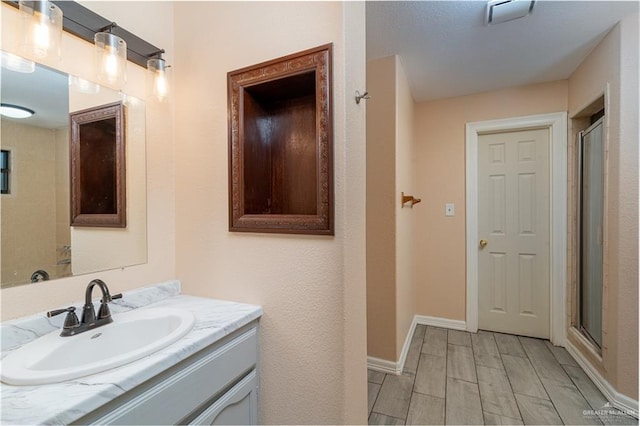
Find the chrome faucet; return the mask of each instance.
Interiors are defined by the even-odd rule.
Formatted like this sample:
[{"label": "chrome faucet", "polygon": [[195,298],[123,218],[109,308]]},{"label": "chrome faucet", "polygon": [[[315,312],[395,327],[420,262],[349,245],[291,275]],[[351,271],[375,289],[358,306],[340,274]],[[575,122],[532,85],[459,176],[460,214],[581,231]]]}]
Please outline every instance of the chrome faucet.
[{"label": "chrome faucet", "polygon": [[[108,305],[112,300],[122,298],[122,294],[110,295],[107,285],[101,279],[93,279],[87,286],[85,294],[85,303],[83,307],[82,318],[79,322],[75,312],[75,307],[51,311],[47,313],[47,317],[52,317],[61,313],[68,312],[67,316],[65,320],[61,336],[72,336],[109,323],[113,322]],[[100,288],[102,295],[101,302],[97,317],[96,316],[92,300],[92,293],[93,289],[96,285]]]}]

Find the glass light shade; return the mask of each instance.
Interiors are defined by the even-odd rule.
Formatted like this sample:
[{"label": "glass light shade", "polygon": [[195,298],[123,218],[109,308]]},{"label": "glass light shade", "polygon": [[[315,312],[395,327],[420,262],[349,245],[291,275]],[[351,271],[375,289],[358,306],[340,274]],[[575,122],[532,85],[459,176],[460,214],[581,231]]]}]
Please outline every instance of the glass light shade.
[{"label": "glass light shade", "polygon": [[167,99],[169,92],[169,84],[167,72],[168,68],[165,59],[157,58],[147,60],[147,80],[148,90],[158,101],[162,102]]},{"label": "glass light shade", "polygon": [[35,70],[35,62],[28,60],[16,55],[2,51],[1,54],[1,66],[6,69],[17,72],[26,73],[33,73]]},{"label": "glass light shade", "polygon": [[125,41],[121,38],[111,33],[103,32],[99,32],[94,35],[97,80],[116,89],[120,89],[124,84],[126,80],[127,46]]},{"label": "glass light shade", "polygon": [[35,1],[19,0],[19,8],[21,16],[23,40],[21,46],[22,53],[29,57],[40,59],[60,59],[60,53],[61,37],[63,29],[63,13],[59,7],[48,1]]}]

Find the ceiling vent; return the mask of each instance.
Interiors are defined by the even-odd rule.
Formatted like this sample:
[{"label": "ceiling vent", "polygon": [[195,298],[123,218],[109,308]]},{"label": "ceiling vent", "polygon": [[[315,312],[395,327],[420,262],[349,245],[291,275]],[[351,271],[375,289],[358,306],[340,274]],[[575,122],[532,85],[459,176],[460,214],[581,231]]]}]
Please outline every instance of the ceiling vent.
[{"label": "ceiling vent", "polygon": [[505,22],[524,17],[530,14],[533,8],[535,1],[531,0],[492,0],[487,3],[485,23],[488,25],[493,25]]}]

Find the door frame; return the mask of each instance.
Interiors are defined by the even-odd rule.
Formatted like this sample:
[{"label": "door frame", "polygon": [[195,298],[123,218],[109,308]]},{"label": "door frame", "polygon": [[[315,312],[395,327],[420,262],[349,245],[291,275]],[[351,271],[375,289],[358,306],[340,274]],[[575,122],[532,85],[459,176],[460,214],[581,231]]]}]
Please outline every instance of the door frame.
[{"label": "door frame", "polygon": [[550,132],[550,253],[550,340],[556,345],[565,346],[567,333],[566,325],[567,239],[567,112],[554,113],[466,123],[466,268],[467,272],[466,311],[466,325],[469,332],[478,332],[478,253],[477,246],[478,224],[478,138],[480,134],[502,131],[513,131],[523,129],[548,128]]}]

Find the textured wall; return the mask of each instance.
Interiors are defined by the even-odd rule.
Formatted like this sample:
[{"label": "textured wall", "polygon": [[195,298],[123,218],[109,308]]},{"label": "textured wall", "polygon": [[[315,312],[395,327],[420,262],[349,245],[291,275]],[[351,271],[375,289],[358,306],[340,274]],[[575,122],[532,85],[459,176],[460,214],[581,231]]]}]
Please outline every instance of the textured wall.
[{"label": "textured wall", "polygon": [[619,285],[619,290],[617,295],[619,324],[618,341],[618,362],[621,367],[618,371],[617,390],[638,401],[638,284],[639,280],[638,265],[639,209],[638,182],[640,134],[639,123],[639,74],[639,26],[640,16],[636,14],[624,19],[621,23],[621,70],[620,74],[621,94],[620,128],[619,177],[617,181],[619,198],[619,204],[615,207],[618,221],[616,275]]},{"label": "textured wall", "polygon": [[606,193],[607,201],[605,224],[605,276],[603,300],[604,308],[602,362],[592,355],[576,341],[578,348],[617,390],[634,399],[638,397],[638,225],[638,15],[626,18],[612,30],[585,60],[569,79],[569,116],[577,114],[608,90],[605,108],[606,118],[606,141],[608,153]]},{"label": "textured wall", "polygon": [[[353,132],[362,120],[352,115],[361,110],[353,101],[354,85],[364,86],[364,69],[356,66],[345,71],[345,58],[361,57],[364,51],[363,14],[359,19],[357,10],[346,11],[347,6],[337,2],[270,3],[228,2],[192,2],[175,4],[176,82],[176,104],[175,119],[177,274],[186,293],[260,304],[266,312],[261,320],[261,423],[366,423],[366,376],[364,345],[364,263],[356,259],[364,256],[364,153],[363,130]],[[334,42],[333,73],[335,203],[336,237],[243,233],[228,233],[227,72],[330,42]],[[359,29],[351,40],[351,28]]]}]

